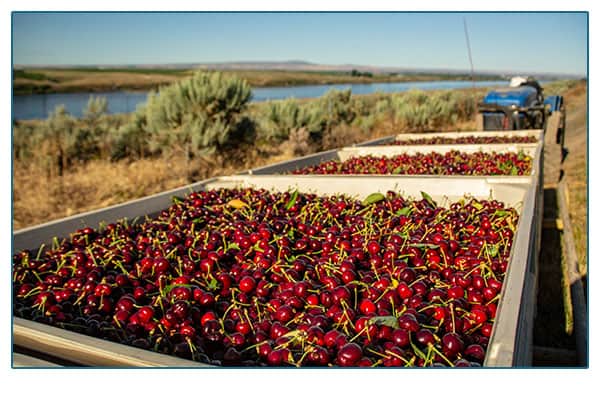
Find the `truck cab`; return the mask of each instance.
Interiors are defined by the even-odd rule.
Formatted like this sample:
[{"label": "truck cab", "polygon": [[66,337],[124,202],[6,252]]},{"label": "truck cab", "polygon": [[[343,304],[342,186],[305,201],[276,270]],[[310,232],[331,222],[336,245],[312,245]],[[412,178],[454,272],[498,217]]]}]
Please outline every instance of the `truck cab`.
[{"label": "truck cab", "polygon": [[494,89],[487,94],[479,105],[479,111],[482,115],[483,123],[482,130],[510,130],[533,129],[542,129],[544,125],[546,116],[543,94],[543,90],[537,81],[530,78],[516,77],[511,80],[508,87]]}]

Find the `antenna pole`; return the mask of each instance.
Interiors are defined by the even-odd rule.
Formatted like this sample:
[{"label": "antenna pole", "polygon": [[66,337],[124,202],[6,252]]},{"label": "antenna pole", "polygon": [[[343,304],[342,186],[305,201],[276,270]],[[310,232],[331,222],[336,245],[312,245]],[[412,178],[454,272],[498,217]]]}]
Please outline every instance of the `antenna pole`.
[{"label": "antenna pole", "polygon": [[471,70],[471,77],[473,88],[475,88],[474,75],[474,68],[472,58],[471,49],[468,32],[466,19],[467,18],[463,17],[463,21],[464,29],[466,40],[468,50],[468,54]]}]

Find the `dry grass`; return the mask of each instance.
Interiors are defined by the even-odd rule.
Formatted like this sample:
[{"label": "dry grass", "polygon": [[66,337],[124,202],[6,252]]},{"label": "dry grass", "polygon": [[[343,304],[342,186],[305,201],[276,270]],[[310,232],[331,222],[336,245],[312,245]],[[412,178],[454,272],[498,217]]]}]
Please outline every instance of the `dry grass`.
[{"label": "dry grass", "polygon": [[15,230],[31,225],[115,204],[185,184],[185,171],[181,168],[182,163],[148,160],[131,163],[92,162],[67,173],[62,178],[56,177],[47,179],[38,171],[15,165],[14,172],[14,188],[13,219]]},{"label": "dry grass", "polygon": [[149,73],[145,74],[132,72],[102,72],[71,70],[32,70],[30,71],[40,73],[49,79],[45,80],[36,80],[21,78],[17,78],[13,82],[16,91],[19,87],[36,86],[47,86],[50,92],[99,91],[121,89],[146,89],[162,85],[171,83],[188,75],[182,72],[181,76],[173,74]]},{"label": "dry grass", "polygon": [[568,189],[571,222],[573,227],[576,248],[582,275],[587,275],[588,215],[587,217],[588,203],[587,193],[588,187],[588,177],[587,170],[588,166],[587,141],[587,108],[586,89],[585,85],[581,84],[565,93],[565,100],[567,107],[567,126],[565,140],[565,146],[569,151],[563,166]]},{"label": "dry grass", "polygon": [[[191,75],[194,71],[188,70],[129,70],[57,69],[27,69],[28,74],[41,74],[47,79],[30,79],[18,77],[12,81],[15,91],[73,92],[78,91],[98,91],[122,89],[145,90],[168,84]],[[250,85],[254,87],[331,84],[424,81],[454,79],[450,76],[430,75],[426,74],[404,75],[398,75],[376,74],[371,77],[363,76],[352,76],[347,72],[323,71],[248,70],[224,70],[225,75],[233,74],[247,80]]]}]

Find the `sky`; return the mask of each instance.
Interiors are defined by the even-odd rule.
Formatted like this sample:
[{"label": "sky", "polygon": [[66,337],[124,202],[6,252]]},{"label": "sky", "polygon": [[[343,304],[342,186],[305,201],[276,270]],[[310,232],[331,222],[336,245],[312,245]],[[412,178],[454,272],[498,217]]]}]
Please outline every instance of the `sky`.
[{"label": "sky", "polygon": [[93,12],[41,13],[17,12],[12,14],[12,52],[14,64],[23,65],[208,63],[212,62],[301,60],[321,64],[356,64],[388,67],[470,69],[464,26],[466,20],[475,71],[517,71],[573,74],[584,76],[587,70],[587,50],[588,16],[585,12],[575,13],[468,13],[358,12],[350,13],[328,12],[248,13],[164,12]]}]

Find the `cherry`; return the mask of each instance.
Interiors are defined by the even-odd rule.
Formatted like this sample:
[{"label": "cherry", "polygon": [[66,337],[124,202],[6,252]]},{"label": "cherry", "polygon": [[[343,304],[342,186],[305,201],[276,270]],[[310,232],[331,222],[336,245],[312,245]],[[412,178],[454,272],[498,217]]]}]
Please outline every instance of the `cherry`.
[{"label": "cherry", "polygon": [[472,363],[464,359],[460,359],[454,362],[454,366],[458,368],[466,368],[474,366],[472,364]]},{"label": "cherry", "polygon": [[447,294],[449,298],[454,299],[462,298],[465,296],[465,292],[462,286],[456,286],[456,285],[451,287],[447,290]]},{"label": "cherry", "polygon": [[133,296],[136,301],[139,301],[145,298],[146,294],[146,290],[142,287],[138,286],[133,291]]},{"label": "cherry", "polygon": [[330,356],[326,349],[320,346],[313,346],[308,355],[308,358],[311,364],[318,366],[327,366],[330,360]]},{"label": "cherry", "polygon": [[471,317],[477,325],[478,324],[482,324],[487,321],[488,317],[484,307],[482,306],[476,307],[474,306],[471,311]]},{"label": "cherry", "polygon": [[366,315],[375,313],[377,309],[376,305],[371,300],[367,299],[363,299],[360,304],[359,308],[361,312],[362,313]]},{"label": "cherry", "polygon": [[446,356],[450,357],[454,357],[455,355],[459,353],[463,350],[464,344],[459,335],[455,333],[450,332],[445,334],[442,338],[442,350]]},{"label": "cherry", "polygon": [[240,281],[239,283],[239,287],[241,291],[245,293],[249,293],[253,291],[256,286],[256,282],[254,278],[250,276],[244,276]]},{"label": "cherry", "polygon": [[493,328],[493,326],[491,323],[487,322],[483,324],[481,328],[481,332],[484,336],[488,338],[491,337]]},{"label": "cherry", "polygon": [[358,344],[354,343],[346,343],[345,345],[341,346],[337,353],[336,363],[340,366],[347,367],[351,366],[355,366],[362,357],[363,356],[362,349]]},{"label": "cherry", "polygon": [[346,343],[347,342],[346,337],[339,331],[334,329],[325,333],[323,338],[324,342],[324,343],[327,347],[332,348],[339,345],[341,343],[342,345]]},{"label": "cherry", "polygon": [[371,256],[374,256],[378,254],[381,248],[381,247],[378,242],[374,241],[370,241],[367,245],[367,249]]},{"label": "cherry", "polygon": [[412,288],[408,286],[408,284],[404,282],[400,282],[397,287],[396,289],[399,296],[403,299],[406,299],[411,298],[414,292]]},{"label": "cherry", "polygon": [[141,323],[142,322],[148,322],[154,315],[154,310],[155,309],[150,306],[142,306],[137,312],[138,317]]},{"label": "cherry", "polygon": [[267,363],[272,366],[279,366],[283,364],[285,360],[284,358],[285,354],[284,349],[275,349],[270,352],[267,357]]},{"label": "cherry", "polygon": [[483,362],[485,357],[485,351],[481,345],[477,344],[471,344],[464,349],[464,353],[465,357],[477,362]]},{"label": "cherry", "polygon": [[300,281],[294,285],[294,294],[300,298],[306,298],[309,294],[310,284],[306,281]]},{"label": "cherry", "polygon": [[280,322],[285,323],[289,321],[293,318],[295,314],[293,308],[287,305],[281,305],[277,310],[274,315],[275,319]]},{"label": "cherry", "polygon": [[451,138],[439,136],[430,138],[408,139],[397,140],[389,144],[400,145],[404,145],[408,144],[412,145],[419,144],[480,144],[503,143],[536,143],[537,139],[533,136],[470,136],[464,135],[466,136]]},{"label": "cherry", "polygon": [[186,325],[182,325],[179,330],[179,333],[183,336],[189,338],[190,338],[194,337],[196,333],[195,330],[192,326]]},{"label": "cherry", "polygon": [[130,317],[130,313],[128,311],[122,310],[117,310],[114,315],[114,320],[117,321],[118,325],[122,325],[126,323]]},{"label": "cherry", "polygon": [[421,346],[426,347],[431,344],[435,344],[435,339],[433,333],[428,329],[420,329],[420,330],[416,332],[415,337],[416,340]]},{"label": "cherry", "polygon": [[135,303],[135,301],[131,296],[127,295],[123,295],[118,301],[115,306],[116,310],[126,311],[124,312],[129,313],[133,310]]},{"label": "cherry", "polygon": [[332,298],[335,304],[339,304],[343,302],[347,304],[349,304],[351,298],[351,294],[350,291],[347,286],[339,286],[335,288],[334,288],[332,292]]},{"label": "cherry", "polygon": [[419,331],[420,327],[418,322],[415,316],[411,314],[404,314],[398,318],[399,327],[411,332],[415,332]]}]

